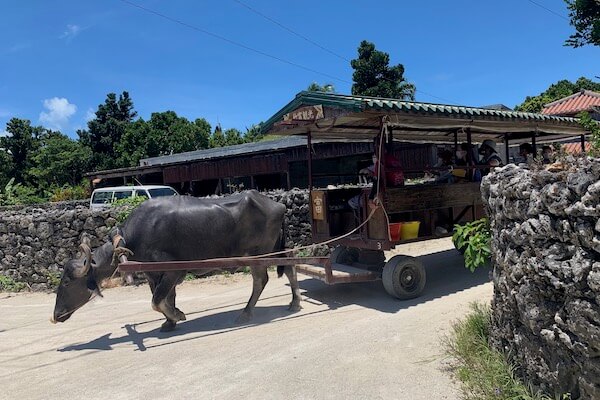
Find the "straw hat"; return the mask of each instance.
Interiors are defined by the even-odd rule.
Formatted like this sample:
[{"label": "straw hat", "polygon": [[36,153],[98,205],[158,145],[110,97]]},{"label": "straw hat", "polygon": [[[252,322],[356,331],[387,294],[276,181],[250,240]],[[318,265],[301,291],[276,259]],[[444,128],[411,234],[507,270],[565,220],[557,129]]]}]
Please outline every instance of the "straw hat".
[{"label": "straw hat", "polygon": [[486,146],[490,148],[493,152],[497,152],[496,145],[497,144],[493,141],[489,139],[487,139],[482,142],[481,147]]}]

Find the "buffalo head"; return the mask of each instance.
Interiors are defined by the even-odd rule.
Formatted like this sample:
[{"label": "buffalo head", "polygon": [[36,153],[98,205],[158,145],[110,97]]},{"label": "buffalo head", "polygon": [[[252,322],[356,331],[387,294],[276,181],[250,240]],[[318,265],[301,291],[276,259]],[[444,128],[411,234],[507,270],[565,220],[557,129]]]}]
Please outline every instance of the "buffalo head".
[{"label": "buffalo head", "polygon": [[54,323],[66,321],[74,312],[88,302],[92,296],[101,295],[94,276],[94,271],[92,257],[92,253],[89,238],[84,237],[80,245],[78,257],[70,260],[66,262],[57,292],[56,301],[53,316],[50,321]]}]

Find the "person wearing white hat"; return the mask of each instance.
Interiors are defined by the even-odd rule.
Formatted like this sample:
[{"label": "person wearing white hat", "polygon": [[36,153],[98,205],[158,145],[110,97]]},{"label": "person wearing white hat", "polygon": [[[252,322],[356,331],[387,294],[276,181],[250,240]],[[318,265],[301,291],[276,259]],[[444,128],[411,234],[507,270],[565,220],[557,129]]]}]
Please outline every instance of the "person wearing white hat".
[{"label": "person wearing white hat", "polygon": [[487,175],[493,167],[497,167],[502,165],[502,161],[496,150],[496,143],[489,139],[485,139],[482,143],[479,148],[479,152],[483,157],[481,160],[480,164],[489,167],[482,170],[482,175]]}]

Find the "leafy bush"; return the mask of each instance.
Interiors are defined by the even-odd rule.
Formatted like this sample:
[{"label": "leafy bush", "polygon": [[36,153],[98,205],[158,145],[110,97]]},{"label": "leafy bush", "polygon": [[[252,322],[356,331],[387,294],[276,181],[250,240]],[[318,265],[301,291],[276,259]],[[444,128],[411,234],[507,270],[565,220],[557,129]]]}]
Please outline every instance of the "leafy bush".
[{"label": "leafy bush", "polygon": [[11,178],[0,193],[0,206],[5,206],[27,204],[35,204],[44,202],[44,199],[39,196],[33,188],[24,186],[20,183],[14,184],[15,179]]},{"label": "leafy bush", "polygon": [[145,201],[148,198],[144,196],[137,196],[123,199],[117,201],[112,204],[113,207],[122,208],[116,218],[118,223],[122,223],[128,218],[132,211]]},{"label": "leafy bush", "polygon": [[47,284],[48,284],[50,288],[54,288],[58,287],[60,283],[61,277],[60,273],[58,272],[49,271],[46,277],[47,279]]},{"label": "leafy bush", "polygon": [[471,312],[465,319],[454,324],[450,336],[445,341],[446,352],[453,358],[452,365],[455,376],[461,382],[462,398],[469,400],[506,400],[510,399],[531,400],[549,400],[552,399],[536,392],[521,382],[515,375],[515,367],[510,365],[504,354],[492,348],[489,344],[489,340],[491,325],[491,312],[489,307],[478,303],[472,303]]},{"label": "leafy bush", "polygon": [[77,186],[71,186],[55,187],[51,189],[50,194],[50,201],[55,202],[86,199],[90,197],[89,188],[83,183]]},{"label": "leafy bush", "polygon": [[0,291],[14,292],[18,292],[22,290],[26,287],[26,284],[21,282],[17,282],[12,278],[8,276],[2,275],[0,273]]},{"label": "leafy bush", "polygon": [[465,262],[465,266],[472,272],[479,267],[487,264],[490,260],[491,255],[490,244],[491,236],[489,228],[489,224],[487,218],[483,218],[463,225],[455,225],[452,239],[456,249],[460,251],[464,254]]}]

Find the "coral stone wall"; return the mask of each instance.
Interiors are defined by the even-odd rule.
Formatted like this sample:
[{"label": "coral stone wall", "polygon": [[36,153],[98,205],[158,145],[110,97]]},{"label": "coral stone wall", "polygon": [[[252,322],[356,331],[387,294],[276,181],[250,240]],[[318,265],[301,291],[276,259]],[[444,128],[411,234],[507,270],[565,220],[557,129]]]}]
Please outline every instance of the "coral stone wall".
[{"label": "coral stone wall", "polygon": [[564,170],[558,172],[534,171],[510,165],[498,170],[485,178],[482,184],[482,193],[490,219],[492,235],[492,254],[494,269],[493,329],[493,344],[509,354],[518,367],[518,371],[530,382],[551,394],[571,393],[573,398],[600,399],[600,159],[570,159],[565,164]]},{"label": "coral stone wall", "polygon": [[[119,211],[114,209],[103,211],[90,211],[88,200],[75,202],[53,203],[31,206],[3,207],[0,211],[0,275],[10,278],[13,282],[22,283],[32,290],[45,290],[53,288],[58,282],[64,263],[75,255],[84,232],[90,237],[93,249],[106,241],[110,227],[114,226]],[[308,213],[308,191],[295,189],[290,191],[279,190],[265,193],[269,197],[286,205],[288,209],[286,213],[286,247],[291,248],[297,245],[310,244],[311,234]]]}]

